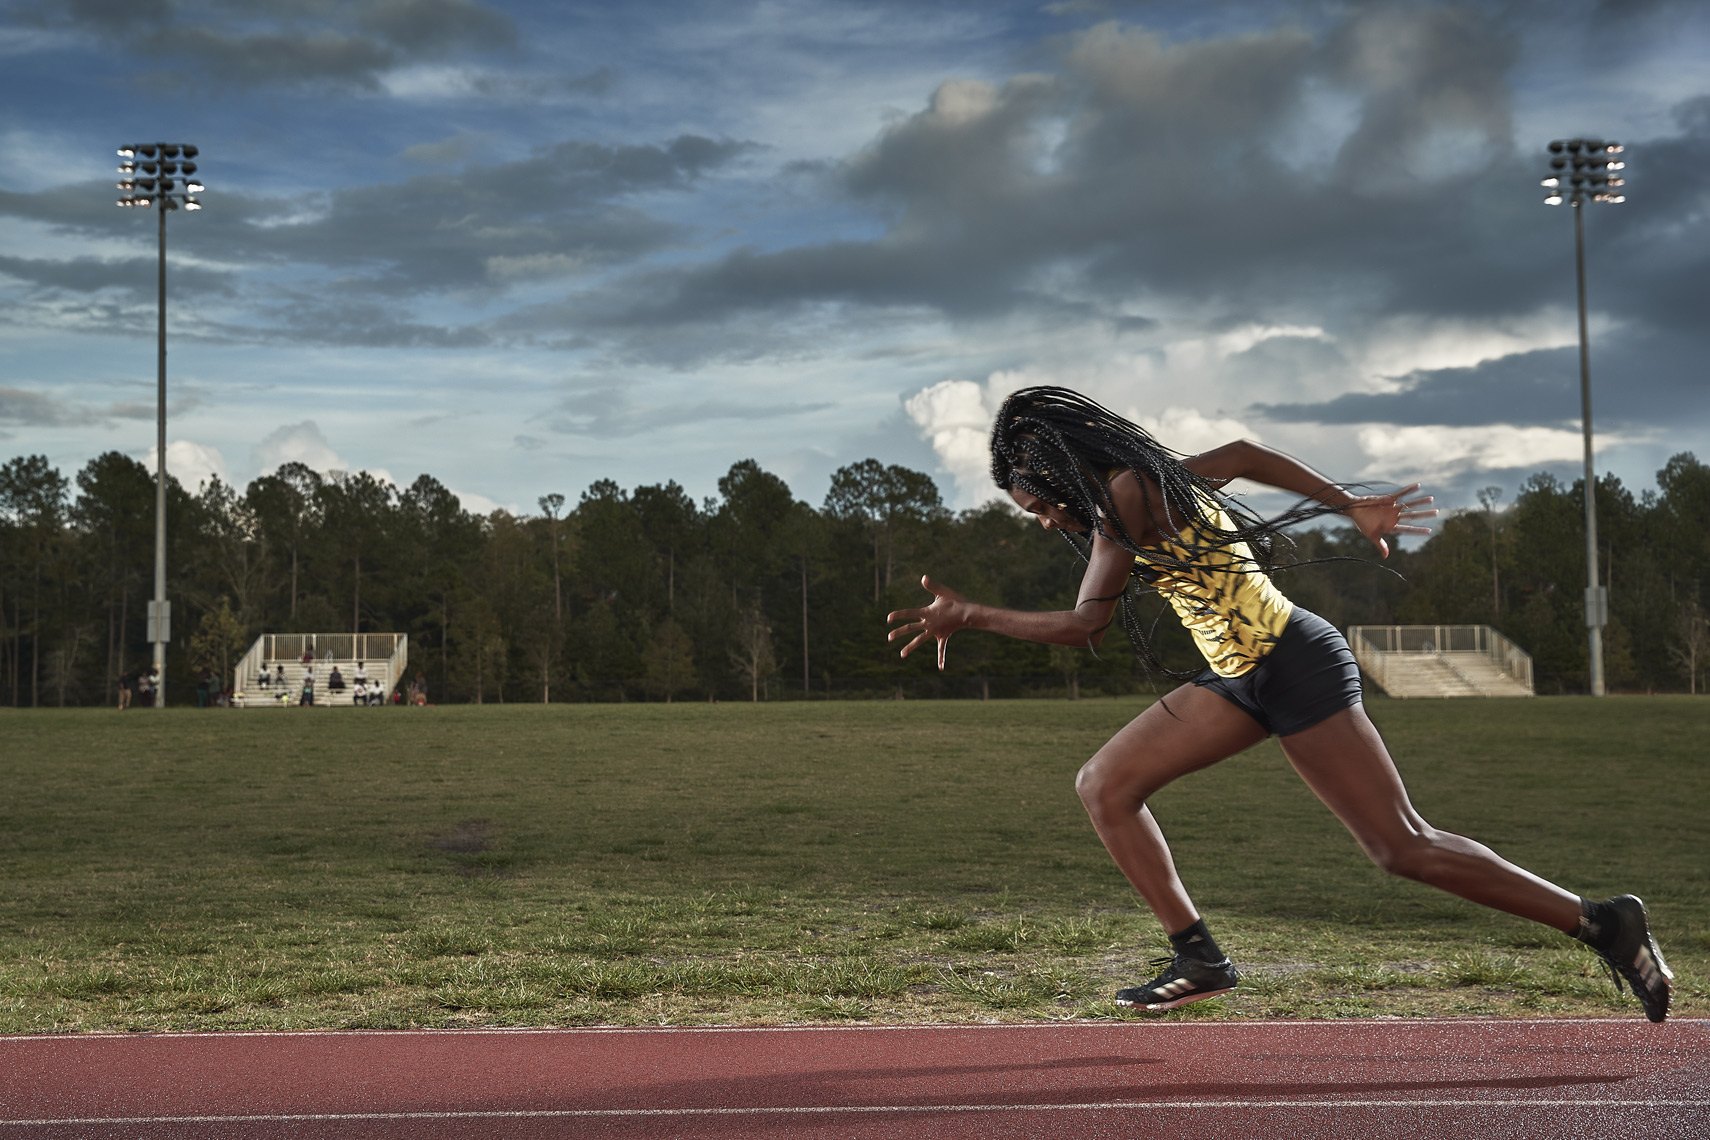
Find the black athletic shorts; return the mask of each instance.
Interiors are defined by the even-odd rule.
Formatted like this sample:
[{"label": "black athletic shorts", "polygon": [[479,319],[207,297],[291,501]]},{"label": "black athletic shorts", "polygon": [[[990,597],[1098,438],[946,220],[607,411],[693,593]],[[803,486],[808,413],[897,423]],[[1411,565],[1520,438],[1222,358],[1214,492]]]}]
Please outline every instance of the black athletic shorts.
[{"label": "black athletic shorts", "polygon": [[1268,731],[1281,737],[1312,727],[1340,711],[1361,703],[1362,691],[1358,665],[1343,635],[1324,619],[1296,605],[1275,647],[1251,670],[1239,677],[1225,678],[1208,668],[1192,680],[1194,684],[1214,691],[1247,712]]}]

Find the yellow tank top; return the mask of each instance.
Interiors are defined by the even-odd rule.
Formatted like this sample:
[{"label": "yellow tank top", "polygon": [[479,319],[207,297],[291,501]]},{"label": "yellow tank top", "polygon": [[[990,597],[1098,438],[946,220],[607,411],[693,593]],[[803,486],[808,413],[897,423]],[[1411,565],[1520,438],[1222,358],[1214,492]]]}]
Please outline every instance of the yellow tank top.
[{"label": "yellow tank top", "polygon": [[[1191,524],[1176,537],[1154,548],[1174,559],[1190,563],[1190,568],[1155,564],[1143,555],[1135,556],[1143,578],[1171,605],[1213,671],[1224,677],[1239,677],[1257,666],[1279,640],[1294,606],[1256,565],[1245,542],[1217,546],[1218,540]],[[1228,529],[1231,523],[1220,504],[1201,498],[1205,512],[1216,527]]]}]

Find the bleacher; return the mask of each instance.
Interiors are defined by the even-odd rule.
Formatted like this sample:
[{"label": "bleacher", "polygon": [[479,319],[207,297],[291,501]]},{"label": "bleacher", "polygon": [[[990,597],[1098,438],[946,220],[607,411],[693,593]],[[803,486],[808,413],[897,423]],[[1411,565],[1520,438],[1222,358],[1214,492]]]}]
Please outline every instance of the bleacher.
[{"label": "bleacher", "polygon": [[[306,671],[305,653],[313,655],[314,685],[315,707],[353,707],[355,675],[359,662],[365,671],[368,688],[379,687],[387,705],[404,683],[408,644],[407,634],[375,633],[371,634],[262,634],[233,670],[233,706],[247,708],[297,707]],[[331,689],[329,683],[335,667],[345,680],[342,690]],[[272,681],[265,689],[259,682],[264,664]]]},{"label": "bleacher", "polygon": [[1392,698],[1521,697],[1534,696],[1531,657],[1490,626],[1352,626],[1347,637],[1365,677]]}]

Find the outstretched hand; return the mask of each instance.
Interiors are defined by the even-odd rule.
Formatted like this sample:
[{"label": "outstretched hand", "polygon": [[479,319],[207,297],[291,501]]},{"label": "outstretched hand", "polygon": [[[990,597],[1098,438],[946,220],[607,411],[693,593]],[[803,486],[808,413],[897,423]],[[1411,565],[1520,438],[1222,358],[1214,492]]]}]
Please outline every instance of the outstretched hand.
[{"label": "outstretched hand", "polygon": [[936,583],[928,576],[922,576],[921,585],[934,595],[933,601],[926,606],[895,611],[887,615],[887,622],[892,625],[886,640],[893,643],[905,637],[911,638],[899,652],[904,658],[930,638],[937,642],[937,665],[940,672],[945,668],[947,645],[952,634],[966,625],[966,599],[954,590]]},{"label": "outstretched hand", "polygon": [[1408,520],[1430,518],[1440,513],[1432,505],[1434,498],[1428,495],[1407,499],[1421,488],[1417,483],[1390,494],[1360,496],[1341,509],[1375,546],[1384,558],[1389,557],[1390,549],[1385,536],[1393,534],[1431,534],[1430,527],[1411,524]]}]

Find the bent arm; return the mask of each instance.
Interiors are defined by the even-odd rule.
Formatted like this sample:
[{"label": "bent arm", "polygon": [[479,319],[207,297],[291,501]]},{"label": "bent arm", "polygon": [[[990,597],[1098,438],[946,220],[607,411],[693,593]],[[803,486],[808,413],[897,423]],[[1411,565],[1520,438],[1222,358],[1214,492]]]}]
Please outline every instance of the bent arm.
[{"label": "bent arm", "polygon": [[1189,470],[1222,485],[1240,477],[1312,499],[1335,509],[1344,509],[1358,499],[1334,481],[1292,456],[1249,440],[1239,440],[1182,460]]},{"label": "bent arm", "polygon": [[1096,536],[1074,609],[1038,612],[1012,610],[971,601],[925,577],[921,584],[935,596],[929,606],[892,612],[887,619],[893,625],[887,640],[908,639],[900,652],[904,658],[929,639],[937,643],[939,669],[944,669],[948,639],[960,629],[979,629],[1022,640],[1079,647],[1097,647],[1103,640],[1133,565],[1132,555],[1102,536]]},{"label": "bent arm", "polygon": [[1415,483],[1392,493],[1356,495],[1292,456],[1244,439],[1183,460],[1184,466],[1221,486],[1236,478],[1244,478],[1314,500],[1347,516],[1386,559],[1391,551],[1384,536],[1391,534],[1430,534],[1430,529],[1413,521],[1436,516],[1432,496],[1424,495],[1409,499],[1420,487]]},{"label": "bent arm", "polygon": [[1095,648],[1102,643],[1133,568],[1133,556],[1116,544],[1100,535],[1094,535],[1086,571],[1081,582],[1075,607],[1070,610],[1038,612],[1018,611],[971,603],[967,626],[1033,642]]}]

